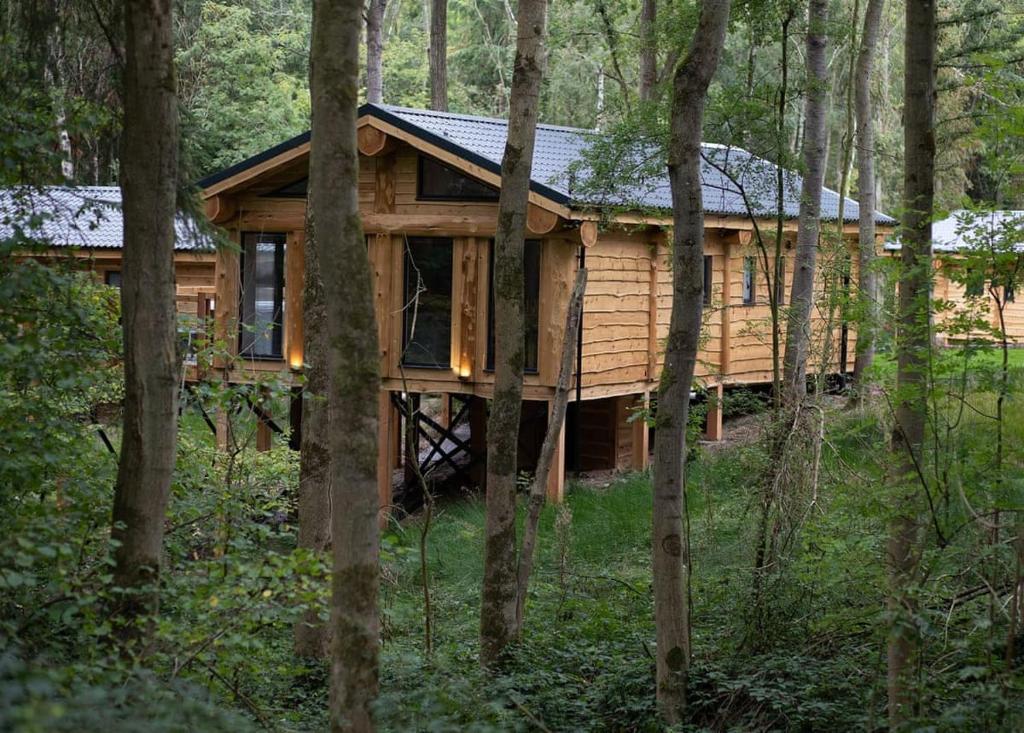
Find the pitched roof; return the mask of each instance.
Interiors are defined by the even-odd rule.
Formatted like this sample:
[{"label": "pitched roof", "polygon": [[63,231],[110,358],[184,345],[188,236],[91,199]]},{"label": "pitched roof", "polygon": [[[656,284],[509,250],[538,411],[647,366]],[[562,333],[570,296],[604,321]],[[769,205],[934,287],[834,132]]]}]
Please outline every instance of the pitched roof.
[{"label": "pitched roof", "polygon": [[[99,186],[46,186],[39,188],[24,187],[0,189],[0,241],[12,238],[18,225],[27,236],[54,248],[119,249],[123,246],[123,223],[120,188]],[[213,240],[200,232],[180,213],[175,222],[176,237],[175,251],[207,251],[213,249]]]},{"label": "pitched roof", "polygon": [[[579,168],[585,151],[600,134],[582,129],[538,124],[532,164],[531,189],[557,203],[580,208],[615,206],[669,210],[671,206],[669,181],[663,168],[644,176],[638,176],[631,185],[609,192],[594,193],[586,183],[587,172]],[[359,109],[359,116],[374,117],[499,175],[507,133],[507,120],[384,105],[366,104]],[[702,171],[705,212],[712,214],[742,216],[748,215],[741,188],[745,190],[752,213],[762,217],[775,216],[777,166],[742,149],[705,144]],[[199,181],[200,187],[206,188],[309,141],[308,132]],[[787,170],[784,174],[783,206],[787,218],[797,218],[799,210],[801,176]],[[835,192],[825,188],[822,193],[822,218],[837,219],[840,196]],[[844,206],[844,221],[858,221],[860,207],[848,197]],[[877,223],[895,224],[890,217],[876,212]]]},{"label": "pitched roof", "polygon": [[[958,210],[953,212],[947,218],[932,223],[932,237],[933,251],[943,253],[953,253],[977,247],[986,230],[991,230],[994,236],[999,236],[1000,229],[1011,228],[1019,230],[1015,238],[1023,240],[1013,245],[1015,250],[1024,252],[1024,211],[1005,210],[986,212],[971,212],[967,210]],[[891,251],[901,251],[901,243],[898,239],[885,243],[885,249]]]}]

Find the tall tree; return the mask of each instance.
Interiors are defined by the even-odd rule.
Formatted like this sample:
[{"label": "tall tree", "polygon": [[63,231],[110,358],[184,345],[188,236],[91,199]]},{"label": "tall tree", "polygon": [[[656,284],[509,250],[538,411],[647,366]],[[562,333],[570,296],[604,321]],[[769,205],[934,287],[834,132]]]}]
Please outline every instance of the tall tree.
[{"label": "tall tree", "polygon": [[857,335],[854,380],[858,385],[873,362],[874,352],[874,332],[879,319],[877,275],[875,271],[875,166],[873,105],[871,95],[872,74],[875,52],[880,30],[884,0],[868,0],[856,65],[855,86],[855,104],[856,112],[859,224],[859,291],[864,304],[862,324]]},{"label": "tall tree", "polygon": [[690,656],[690,612],[688,598],[690,562],[685,499],[686,428],[689,416],[689,401],[701,331],[703,298],[704,223],[701,172],[701,150],[704,110],[708,87],[717,69],[725,40],[731,0],[705,0],[689,52],[674,74],[668,167],[673,207],[673,239],[672,246],[673,300],[664,363],[659,389],[654,462],[653,512],[653,578],[657,647],[656,652],[657,700],[662,715],[670,725],[680,722],[685,705]]},{"label": "tall tree", "polygon": [[324,302],[330,463],[329,481],[331,506],[344,509],[331,512],[332,573],[331,618],[332,633],[330,717],[332,731],[372,731],[371,705],[378,691],[379,618],[378,613],[379,556],[378,503],[376,482],[379,358],[369,262],[358,209],[358,159],[356,134],[362,0],[318,0],[314,1],[310,67],[312,118],[309,175],[309,232],[319,268]]},{"label": "tall tree", "polygon": [[441,111],[448,111],[447,66],[447,0],[430,0],[430,37],[428,50],[431,109]]},{"label": "tall tree", "polygon": [[367,61],[366,72],[367,102],[378,104],[383,103],[383,67],[382,63],[383,49],[383,23],[387,0],[369,0],[366,18],[366,31]]},{"label": "tall tree", "polygon": [[784,397],[791,405],[806,395],[806,367],[811,337],[811,311],[813,302],[815,273],[820,230],[821,195],[824,182],[827,140],[828,73],[826,56],[828,9],[828,0],[810,0],[806,38],[806,88],[804,110],[804,133],[802,145],[804,172],[801,195],[797,238],[783,368]]},{"label": "tall tree", "polygon": [[[326,328],[326,317],[322,282],[312,234],[312,207],[307,208],[310,244],[304,248],[305,272],[303,307],[304,340],[303,351],[305,381],[303,395],[298,498],[298,547],[321,555],[330,549],[331,530],[329,421],[326,401],[328,392]],[[326,658],[329,652],[329,627],[322,623],[316,610],[311,608],[294,626],[294,646],[296,655],[309,658]]]},{"label": "tall tree", "polygon": [[906,4],[905,44],[904,161],[904,211],[901,224],[902,243],[896,344],[897,366],[897,398],[891,448],[895,458],[896,484],[888,549],[891,625],[888,644],[888,695],[890,726],[895,729],[903,723],[911,705],[910,682],[916,645],[910,615],[915,611],[910,591],[917,563],[919,526],[917,506],[917,469],[921,464],[927,417],[927,373],[930,344],[931,228],[935,189],[935,127],[937,18],[935,0],[908,0]]},{"label": "tall tree", "polygon": [[491,665],[498,661],[516,634],[517,570],[516,545],[516,460],[522,400],[525,337],[524,326],[524,246],[528,199],[541,84],[546,64],[546,0],[520,0],[517,13],[518,35],[511,91],[507,138],[502,163],[495,250],[494,283],[495,383],[488,428],[484,575],[481,599],[480,639],[482,664]]},{"label": "tall tree", "polygon": [[656,34],[657,0],[642,0],[640,16],[640,43],[639,100],[648,101],[652,98],[655,85],[657,81],[657,49]]},{"label": "tall tree", "polygon": [[118,543],[115,552],[114,585],[127,589],[148,588],[144,593],[124,595],[122,609],[126,617],[157,609],[159,600],[155,585],[159,576],[164,523],[176,453],[179,362],[176,352],[176,317],[174,271],[176,192],[178,172],[178,117],[171,0],[125,0],[124,126],[121,161],[121,182],[124,230],[122,302],[125,388],[123,430],[113,508],[112,538]]}]

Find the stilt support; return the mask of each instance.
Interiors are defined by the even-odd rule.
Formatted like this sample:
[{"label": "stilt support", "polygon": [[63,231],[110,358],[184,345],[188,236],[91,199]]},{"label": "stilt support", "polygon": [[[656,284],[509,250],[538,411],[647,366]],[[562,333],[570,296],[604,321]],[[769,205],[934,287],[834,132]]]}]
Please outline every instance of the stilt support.
[{"label": "stilt support", "polygon": [[[632,453],[631,468],[636,471],[643,471],[648,468],[650,448],[649,441],[649,430],[645,414],[649,404],[649,393],[638,395],[634,406],[636,411],[631,415],[632,441]],[[637,414],[638,410],[643,414]]]},{"label": "stilt support", "polygon": [[386,524],[392,505],[392,473],[399,451],[398,431],[394,424],[398,422],[396,411],[392,405],[390,392],[381,390],[378,397],[378,443],[377,476],[380,511],[378,515],[378,521],[382,527]]},{"label": "stilt support", "polygon": [[723,385],[719,384],[708,389],[708,396],[706,425],[704,439],[708,441],[718,441],[722,440],[723,434],[723,400],[724,390]]},{"label": "stilt support", "polygon": [[[558,437],[548,476],[546,491],[548,501],[552,503],[560,503],[564,501],[565,487],[565,425],[563,421]],[[553,402],[548,403],[548,418],[550,419]]]}]

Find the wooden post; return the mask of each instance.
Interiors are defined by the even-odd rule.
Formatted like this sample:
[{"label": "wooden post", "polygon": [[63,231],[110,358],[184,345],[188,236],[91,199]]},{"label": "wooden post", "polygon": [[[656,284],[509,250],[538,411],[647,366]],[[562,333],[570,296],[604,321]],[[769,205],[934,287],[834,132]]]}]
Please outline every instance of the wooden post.
[{"label": "wooden post", "polygon": [[285,350],[288,366],[295,371],[303,367],[303,300],[305,273],[305,232],[301,230],[289,232],[285,254],[285,314],[284,331]]},{"label": "wooden post", "polygon": [[[558,437],[558,441],[552,459],[546,489],[547,500],[552,503],[560,503],[564,501],[565,487],[565,425],[563,421]],[[548,417],[550,420],[554,400],[548,402]]]},{"label": "wooden post", "polygon": [[267,452],[271,450],[272,446],[272,433],[268,421],[271,417],[269,405],[264,399],[266,396],[266,392],[261,390],[260,395],[256,403],[258,410],[253,411],[257,423],[256,432],[256,450],[260,452]]},{"label": "wooden post", "polygon": [[290,429],[289,448],[294,451],[299,451],[301,447],[302,414],[303,400],[303,388],[297,386],[290,389],[290,408],[289,412],[290,424]]},{"label": "wooden post", "polygon": [[408,394],[406,400],[406,410],[409,415],[406,419],[403,439],[405,459],[404,463],[405,469],[404,473],[406,484],[418,481],[415,467],[418,463],[420,450],[420,439],[418,427],[419,423],[418,417],[421,403],[421,396],[417,394]]},{"label": "wooden post", "polygon": [[392,504],[392,484],[393,468],[400,453],[398,449],[398,435],[395,425],[398,421],[396,412],[392,405],[390,391],[380,390],[378,400],[378,445],[377,476],[380,511],[378,515],[378,521],[383,527],[387,522]]},{"label": "wooden post", "polygon": [[[225,368],[230,366],[230,359],[237,355],[238,339],[238,308],[240,297],[240,262],[238,250],[223,247],[218,249],[216,263],[215,327],[216,339],[225,344],[227,356],[219,355],[214,358],[214,368]],[[237,245],[241,244],[238,230],[229,230],[229,237]]]},{"label": "wooden post", "polygon": [[486,465],[487,413],[487,404],[484,398],[472,395],[470,406],[470,443],[473,459],[478,459],[473,464],[470,471],[471,479],[477,487],[485,487]]},{"label": "wooden post", "polygon": [[231,437],[232,427],[228,408],[222,407],[218,409],[216,417],[216,444],[218,449],[226,452],[230,450],[232,441]]},{"label": "wooden post", "polygon": [[721,441],[723,434],[723,422],[722,413],[724,390],[722,383],[709,389],[708,396],[708,406],[704,439],[710,441]]},{"label": "wooden post", "polygon": [[452,398],[450,393],[440,393],[440,406],[438,418],[438,424],[445,428],[449,428],[450,426],[452,411]]},{"label": "wooden post", "polygon": [[[632,457],[631,468],[636,471],[645,471],[649,465],[649,431],[646,417],[636,416],[631,424],[632,430]],[[649,393],[645,392],[636,399],[636,407],[646,409],[648,405]]]}]

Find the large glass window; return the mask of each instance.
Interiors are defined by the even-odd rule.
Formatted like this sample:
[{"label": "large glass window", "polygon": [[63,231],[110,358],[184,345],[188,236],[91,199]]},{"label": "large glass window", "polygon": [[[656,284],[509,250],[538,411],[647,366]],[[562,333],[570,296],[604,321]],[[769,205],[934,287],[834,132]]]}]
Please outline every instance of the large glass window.
[{"label": "large glass window", "polygon": [[[524,370],[529,373],[536,373],[538,368],[539,299],[540,283],[540,240],[526,240],[524,248],[524,313],[525,349]],[[488,335],[486,369],[494,370],[495,352],[494,315],[494,243],[492,239],[490,248],[488,285],[489,291],[488,314]]]},{"label": "large glass window", "polygon": [[744,257],[743,262],[742,299],[744,305],[754,305],[756,297],[756,261],[754,257]]},{"label": "large glass window", "polygon": [[240,333],[240,354],[252,358],[280,359],[282,355],[283,325],[284,263],[286,235],[279,233],[251,233],[243,233],[241,326]]},{"label": "large glass window", "polygon": [[407,240],[404,268],[404,322],[403,365],[432,368],[450,368],[452,287],[452,239],[415,237]]},{"label": "large glass window", "polygon": [[417,186],[418,198],[426,200],[498,201],[498,190],[467,176],[451,167],[431,158],[419,156]]}]

